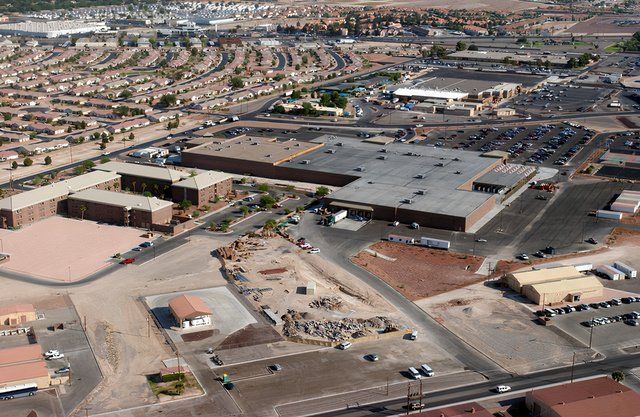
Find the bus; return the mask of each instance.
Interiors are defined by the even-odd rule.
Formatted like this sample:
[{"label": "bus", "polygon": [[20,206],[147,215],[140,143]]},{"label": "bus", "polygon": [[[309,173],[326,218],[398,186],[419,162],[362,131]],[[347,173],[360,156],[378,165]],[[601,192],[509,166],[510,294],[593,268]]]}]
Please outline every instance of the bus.
[{"label": "bus", "polygon": [[0,400],[7,400],[15,398],[31,396],[35,395],[37,391],[37,384],[33,383],[29,383],[27,384],[22,384],[0,388]]}]

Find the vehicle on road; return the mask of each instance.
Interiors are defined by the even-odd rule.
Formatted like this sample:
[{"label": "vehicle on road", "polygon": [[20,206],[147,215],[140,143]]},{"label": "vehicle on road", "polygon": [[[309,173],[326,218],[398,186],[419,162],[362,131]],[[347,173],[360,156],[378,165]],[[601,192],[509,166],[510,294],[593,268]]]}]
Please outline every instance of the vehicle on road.
[{"label": "vehicle on road", "polygon": [[65,357],[64,354],[60,353],[57,353],[59,354],[47,356],[46,359],[49,360],[54,360],[61,359]]},{"label": "vehicle on road", "polygon": [[413,229],[419,229],[420,227],[418,223],[414,222],[412,222],[410,226]]},{"label": "vehicle on road", "polygon": [[343,341],[345,342],[341,342],[337,347],[341,350],[345,350],[349,349],[352,345],[352,343],[347,341]]},{"label": "vehicle on road", "polygon": [[426,364],[422,364],[421,366],[421,370],[427,377],[431,377],[435,375],[434,371]]},{"label": "vehicle on road", "polygon": [[320,253],[320,249],[318,248],[313,248],[308,251],[309,254],[316,254]]},{"label": "vehicle on road", "polygon": [[55,371],[56,374],[68,374],[70,371],[70,367],[66,366],[67,367],[63,367]]},{"label": "vehicle on road", "polygon": [[379,356],[376,354],[367,354],[366,356],[365,354],[365,359],[369,361],[374,362],[379,361]]},{"label": "vehicle on road", "polygon": [[140,247],[145,248],[151,247],[155,245],[154,244],[153,242],[146,241],[148,242],[144,242],[139,245]]},{"label": "vehicle on road", "polygon": [[57,355],[60,353],[59,350],[52,349],[45,352],[44,355],[46,357]]},{"label": "vehicle on road", "polygon": [[592,237],[591,237],[585,241],[588,243],[593,244],[595,245],[598,244],[598,241]]},{"label": "vehicle on road", "polygon": [[484,243],[488,242],[487,241],[487,239],[482,238],[478,238],[474,240],[477,242]]},{"label": "vehicle on road", "polygon": [[420,410],[425,408],[426,406],[425,404],[419,403],[413,403],[409,405],[404,405],[403,408],[411,410]]},{"label": "vehicle on road", "polygon": [[529,256],[525,253],[522,253],[517,256],[517,257],[522,260],[529,260]]},{"label": "vehicle on road", "polygon": [[499,385],[493,390],[498,393],[505,393],[511,391],[511,387],[507,385]]},{"label": "vehicle on road", "polygon": [[135,247],[131,250],[134,251],[139,252],[143,250],[143,248],[139,246],[137,247]]},{"label": "vehicle on road", "polygon": [[123,265],[133,264],[135,262],[135,258],[125,258],[119,263]]},{"label": "vehicle on road", "polygon": [[0,400],[6,400],[23,397],[36,395],[37,389],[37,384],[33,383],[26,384],[22,384],[0,388]]},{"label": "vehicle on road", "polygon": [[413,378],[411,379],[421,379],[422,377],[422,375],[418,371],[417,369],[413,367],[409,367],[408,370],[409,375]]},{"label": "vehicle on road", "polygon": [[276,364],[271,365],[270,367],[273,371],[278,372],[283,370],[283,367],[279,364],[276,363]]}]

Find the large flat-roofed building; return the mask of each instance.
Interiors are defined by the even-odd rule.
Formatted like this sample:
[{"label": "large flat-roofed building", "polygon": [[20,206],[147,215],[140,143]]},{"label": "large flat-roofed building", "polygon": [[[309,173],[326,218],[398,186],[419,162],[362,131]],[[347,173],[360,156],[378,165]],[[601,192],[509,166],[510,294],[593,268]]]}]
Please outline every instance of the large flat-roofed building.
[{"label": "large flat-roofed building", "polygon": [[591,299],[598,298],[603,296],[603,285],[594,275],[583,276],[583,277],[525,285],[522,289],[522,294],[524,295],[535,304],[540,305],[548,305],[569,302],[578,302],[584,299]]},{"label": "large flat-roofed building", "polygon": [[476,402],[453,405],[427,411],[410,414],[414,417],[463,417],[467,416],[474,417],[491,417],[494,415],[485,408]]},{"label": "large flat-roofed building", "polygon": [[529,411],[536,417],[602,417],[606,416],[625,417],[637,417],[640,412],[640,395],[631,389],[607,377],[601,377],[547,388],[529,390],[526,395],[526,405]]},{"label": "large flat-roofed building", "polygon": [[170,187],[175,183],[189,177],[188,173],[183,172],[168,168],[138,164],[111,161],[104,164],[97,165],[94,170],[113,172],[119,174],[122,178],[122,189],[141,193],[148,191],[159,197],[171,196]]},{"label": "large flat-roofed building", "polygon": [[217,141],[197,146],[182,153],[182,161],[183,165],[202,169],[217,170],[239,174],[248,174],[266,177],[277,178],[278,173],[276,167],[292,159],[322,147],[322,143],[305,142],[292,140],[281,141],[274,138],[240,136],[232,139]]},{"label": "large flat-roofed building", "polygon": [[[183,152],[183,163],[188,166],[212,169],[271,178],[323,184],[342,187],[325,198],[325,203],[335,210],[346,209],[354,216],[409,223],[416,222],[424,226],[463,231],[468,230],[494,207],[497,197],[489,192],[474,191],[474,184],[480,178],[504,164],[502,160],[482,157],[479,153],[395,143],[379,145],[326,135],[311,142],[291,141],[269,141],[247,138],[210,145],[203,145]],[[502,183],[511,175],[513,186],[521,180],[520,173],[505,172],[499,176]],[[495,189],[504,189],[504,184],[497,184]]]},{"label": "large flat-roofed building", "polygon": [[108,29],[105,22],[90,22],[74,20],[59,20],[57,21],[29,21],[4,24],[0,25],[0,35],[6,35],[25,36],[45,38],[53,38],[70,35],[105,31]]},{"label": "large flat-roofed building", "polygon": [[15,305],[1,306],[0,309],[0,325],[9,326],[19,326],[35,320],[37,318],[35,309],[32,304],[13,304]]},{"label": "large flat-roofed building", "polygon": [[155,224],[161,225],[168,224],[172,217],[172,202],[167,201],[152,197],[94,189],[88,189],[69,196],[68,209],[70,216],[97,221],[101,221],[126,226],[142,228],[150,228]]},{"label": "large flat-roofed building", "polygon": [[172,189],[172,199],[176,202],[187,200],[196,206],[200,206],[209,202],[215,200],[216,196],[223,197],[229,194],[232,189],[232,176],[224,172],[212,171],[206,171],[202,173],[173,184]]},{"label": "large flat-roofed building", "polygon": [[494,62],[503,62],[509,60],[518,64],[529,64],[539,62],[548,62],[553,66],[566,66],[571,56],[565,53],[557,54],[544,54],[532,52],[524,52],[520,51],[512,52],[483,50],[479,51],[466,50],[464,51],[457,51],[447,55],[447,59]]},{"label": "large flat-roofed building", "polygon": [[603,286],[596,276],[582,273],[574,266],[560,266],[556,267],[509,273],[505,278],[507,285],[512,289],[522,294],[535,304],[540,305],[547,305],[568,302],[577,302],[582,300],[603,297]]},{"label": "large flat-roofed building", "polygon": [[41,389],[49,387],[51,381],[49,372],[45,362],[42,356],[42,352],[39,344],[32,344],[30,345],[0,349],[0,388],[9,387],[24,384],[35,383]]},{"label": "large flat-roofed building", "polygon": [[96,171],[20,193],[0,200],[0,228],[15,228],[30,224],[50,216],[67,211],[67,199],[69,194],[91,188],[96,188],[108,190],[120,188],[120,175],[110,172]]}]

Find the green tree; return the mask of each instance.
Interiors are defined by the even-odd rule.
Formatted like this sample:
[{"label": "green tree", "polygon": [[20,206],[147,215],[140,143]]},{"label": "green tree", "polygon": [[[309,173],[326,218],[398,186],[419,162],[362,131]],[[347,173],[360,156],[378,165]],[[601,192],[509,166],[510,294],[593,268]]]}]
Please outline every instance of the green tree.
[{"label": "green tree", "polygon": [[324,197],[329,194],[330,191],[328,187],[323,186],[319,186],[316,190],[315,194],[316,196],[321,198]]},{"label": "green tree", "polygon": [[28,157],[23,160],[23,165],[26,167],[28,167],[32,165],[33,164],[33,160],[30,158]]},{"label": "green tree", "polygon": [[266,209],[270,209],[276,202],[276,201],[272,196],[267,194],[268,195],[263,195],[260,199],[260,206]]},{"label": "green tree", "polygon": [[133,141],[135,138],[135,137],[134,133],[130,133],[128,139],[129,140]]},{"label": "green tree", "polygon": [[166,94],[160,97],[159,104],[162,107],[172,107],[176,105],[177,103],[177,98],[175,94]]},{"label": "green tree", "polygon": [[277,227],[277,223],[274,219],[270,219],[266,221],[263,227],[263,229],[268,231],[271,230],[275,229]]},{"label": "green tree", "polygon": [[469,45],[468,50],[471,51],[478,51],[478,47],[477,45],[472,43],[473,44]]},{"label": "green tree", "polygon": [[241,212],[243,217],[246,217],[250,210],[247,206],[244,205],[240,207],[240,212]]},{"label": "green tree", "polygon": [[467,47],[466,43],[462,41],[458,41],[456,45],[456,51],[463,51],[467,49]]},{"label": "green tree", "polygon": [[110,162],[110,158],[106,156],[102,156],[104,157],[101,157],[100,162],[102,164],[106,164],[104,163]]},{"label": "green tree", "polygon": [[270,187],[269,186],[269,185],[265,183],[262,183],[257,186],[257,189],[262,192],[268,192]]},{"label": "green tree", "polygon": [[184,199],[178,204],[180,209],[184,211],[188,210],[192,205],[192,203],[190,200]]},{"label": "green tree", "polygon": [[273,113],[280,114],[284,114],[286,111],[283,105],[279,104],[278,104],[273,107]]},{"label": "green tree", "polygon": [[293,90],[291,94],[291,98],[296,100],[301,98],[302,96],[301,92],[298,90]]},{"label": "green tree", "polygon": [[52,161],[52,158],[48,155],[47,155],[44,160],[45,165],[51,165]]},{"label": "green tree", "polygon": [[18,164],[17,161],[13,161],[11,165],[12,169],[14,169],[14,170],[18,168]]},{"label": "green tree", "polygon": [[621,371],[615,371],[611,374],[611,378],[615,381],[619,383],[621,383],[623,380],[624,382],[625,377],[624,373]]},{"label": "green tree", "polygon": [[231,78],[231,84],[233,89],[239,89],[243,87],[244,85],[244,83],[241,77],[237,77],[237,76]]},{"label": "green tree", "polygon": [[132,95],[131,91],[126,89],[124,89],[119,93],[119,97],[124,98],[122,99],[127,99],[131,97]]}]

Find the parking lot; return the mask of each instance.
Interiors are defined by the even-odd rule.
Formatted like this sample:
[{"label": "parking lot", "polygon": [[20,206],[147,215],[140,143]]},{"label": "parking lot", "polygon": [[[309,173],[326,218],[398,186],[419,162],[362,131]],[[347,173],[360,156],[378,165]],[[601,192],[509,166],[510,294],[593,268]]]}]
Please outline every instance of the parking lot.
[{"label": "parking lot", "polygon": [[509,107],[513,107],[518,112],[523,114],[538,115],[555,115],[562,113],[588,112],[596,109],[600,111],[609,110],[613,112],[619,109],[607,107],[607,105],[600,104],[602,100],[606,99],[614,90],[604,88],[584,87],[578,87],[562,85],[548,85],[530,94],[517,97],[513,102],[508,104]]},{"label": "parking lot", "polygon": [[556,123],[536,126],[500,127],[486,128],[470,130],[459,130],[451,131],[441,130],[430,132],[424,144],[429,145],[482,152],[499,151],[508,152],[512,162],[531,164],[550,167],[561,167],[570,164],[576,156],[593,137],[595,133],[575,124]]}]

